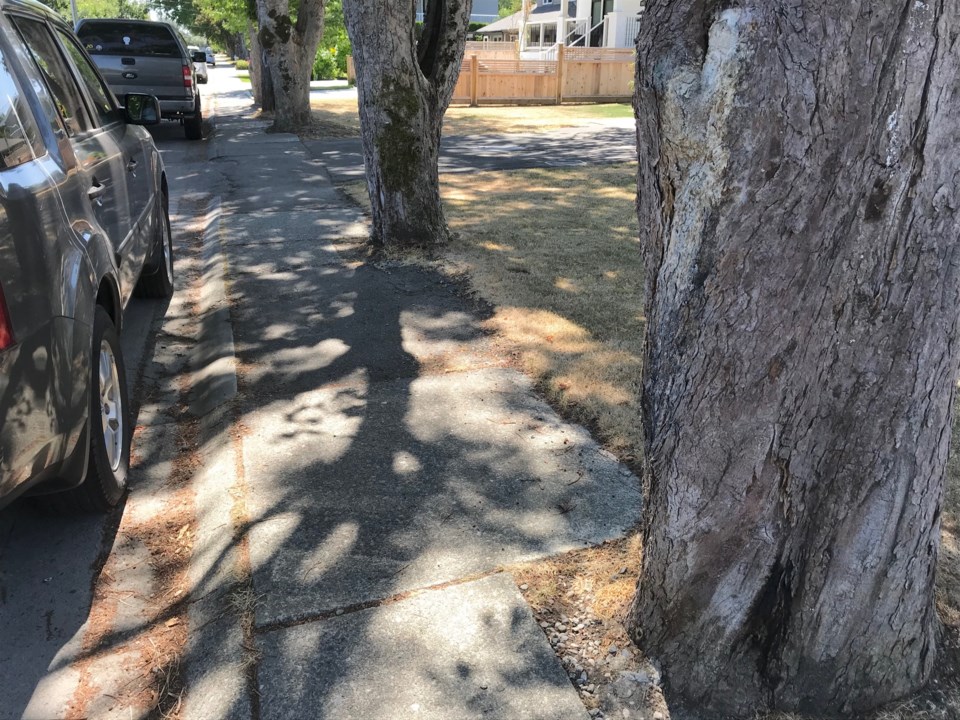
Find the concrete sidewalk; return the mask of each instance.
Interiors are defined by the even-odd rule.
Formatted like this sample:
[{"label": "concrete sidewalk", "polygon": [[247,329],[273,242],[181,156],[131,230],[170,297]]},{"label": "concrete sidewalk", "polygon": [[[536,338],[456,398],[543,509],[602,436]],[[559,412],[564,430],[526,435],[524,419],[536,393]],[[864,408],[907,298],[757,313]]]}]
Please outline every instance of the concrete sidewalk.
[{"label": "concrete sidewalk", "polygon": [[[482,317],[442,276],[413,267],[370,263],[337,248],[335,240],[366,237],[368,220],[332,187],[327,166],[294,136],[264,133],[264,122],[249,119],[250,98],[239,91],[217,96],[216,132],[209,146],[218,217],[206,256],[213,283],[221,270],[230,293],[228,324],[214,323],[214,346],[235,349],[238,385],[213,381],[203,412],[212,450],[197,488],[198,528],[191,575],[194,581],[184,718],[469,719],[588,718],[560,663],[503,566],[621,537],[640,517],[639,480],[594,442],[585,430],[564,421],[536,395],[528,379],[510,367],[496,341],[481,330]],[[228,362],[218,372],[234,373]]]}]

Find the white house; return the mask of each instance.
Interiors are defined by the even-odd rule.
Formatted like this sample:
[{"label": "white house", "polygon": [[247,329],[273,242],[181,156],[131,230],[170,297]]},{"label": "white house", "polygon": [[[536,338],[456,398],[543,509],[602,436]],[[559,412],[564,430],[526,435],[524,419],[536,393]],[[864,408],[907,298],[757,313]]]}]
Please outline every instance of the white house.
[{"label": "white house", "polygon": [[561,42],[568,47],[633,48],[639,25],[639,16],[644,11],[645,0],[538,0],[536,6],[502,19],[476,31],[476,35],[494,40],[519,40],[523,57],[549,56]]},{"label": "white house", "polygon": [[[474,23],[489,23],[498,19],[498,0],[473,0],[473,6],[470,21]],[[416,20],[421,23],[424,18],[424,4],[425,0],[416,0]]]}]

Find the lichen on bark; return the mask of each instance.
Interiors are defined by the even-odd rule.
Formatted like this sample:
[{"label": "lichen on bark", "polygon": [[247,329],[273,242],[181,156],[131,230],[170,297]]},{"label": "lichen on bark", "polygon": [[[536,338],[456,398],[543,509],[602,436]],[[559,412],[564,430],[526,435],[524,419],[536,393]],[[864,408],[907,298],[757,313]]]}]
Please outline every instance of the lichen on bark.
[{"label": "lichen on bark", "polygon": [[384,185],[389,192],[410,192],[419,176],[423,161],[422,139],[416,131],[424,114],[421,107],[422,100],[413,85],[414,80],[408,77],[388,76],[383,78],[381,88],[382,107],[387,119],[378,130],[375,139]]}]

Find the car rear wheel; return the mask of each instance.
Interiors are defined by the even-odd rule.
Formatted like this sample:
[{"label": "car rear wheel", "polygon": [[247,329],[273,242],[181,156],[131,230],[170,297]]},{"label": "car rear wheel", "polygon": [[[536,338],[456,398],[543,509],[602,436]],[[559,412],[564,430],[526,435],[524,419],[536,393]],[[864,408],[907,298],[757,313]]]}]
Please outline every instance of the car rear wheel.
[{"label": "car rear wheel", "polygon": [[185,137],[189,140],[197,140],[202,139],[202,124],[203,120],[201,102],[198,95],[195,99],[195,107],[193,117],[184,120]]},{"label": "car rear wheel", "polygon": [[115,506],[125,493],[128,478],[131,435],[125,373],[118,334],[110,317],[103,307],[97,305],[94,317],[92,367],[90,387],[89,428],[90,453],[86,475],[82,484],[73,490],[45,497],[45,504],[53,510],[76,512],[103,512]]},{"label": "car rear wheel", "polygon": [[143,297],[154,298],[168,298],[172,296],[174,288],[174,275],[172,237],[166,194],[159,196],[159,203],[157,227],[151,252],[154,260],[154,266],[144,268],[136,288],[137,294]]}]

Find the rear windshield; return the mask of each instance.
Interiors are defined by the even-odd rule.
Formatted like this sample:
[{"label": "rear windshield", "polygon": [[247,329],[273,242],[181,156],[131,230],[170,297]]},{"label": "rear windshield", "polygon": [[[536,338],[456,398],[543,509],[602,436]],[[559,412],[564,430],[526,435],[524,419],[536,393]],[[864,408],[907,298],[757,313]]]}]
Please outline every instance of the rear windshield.
[{"label": "rear windshield", "polygon": [[179,57],[181,52],[173,34],[169,28],[161,25],[150,25],[117,21],[83,24],[76,33],[90,55],[123,55]]}]

